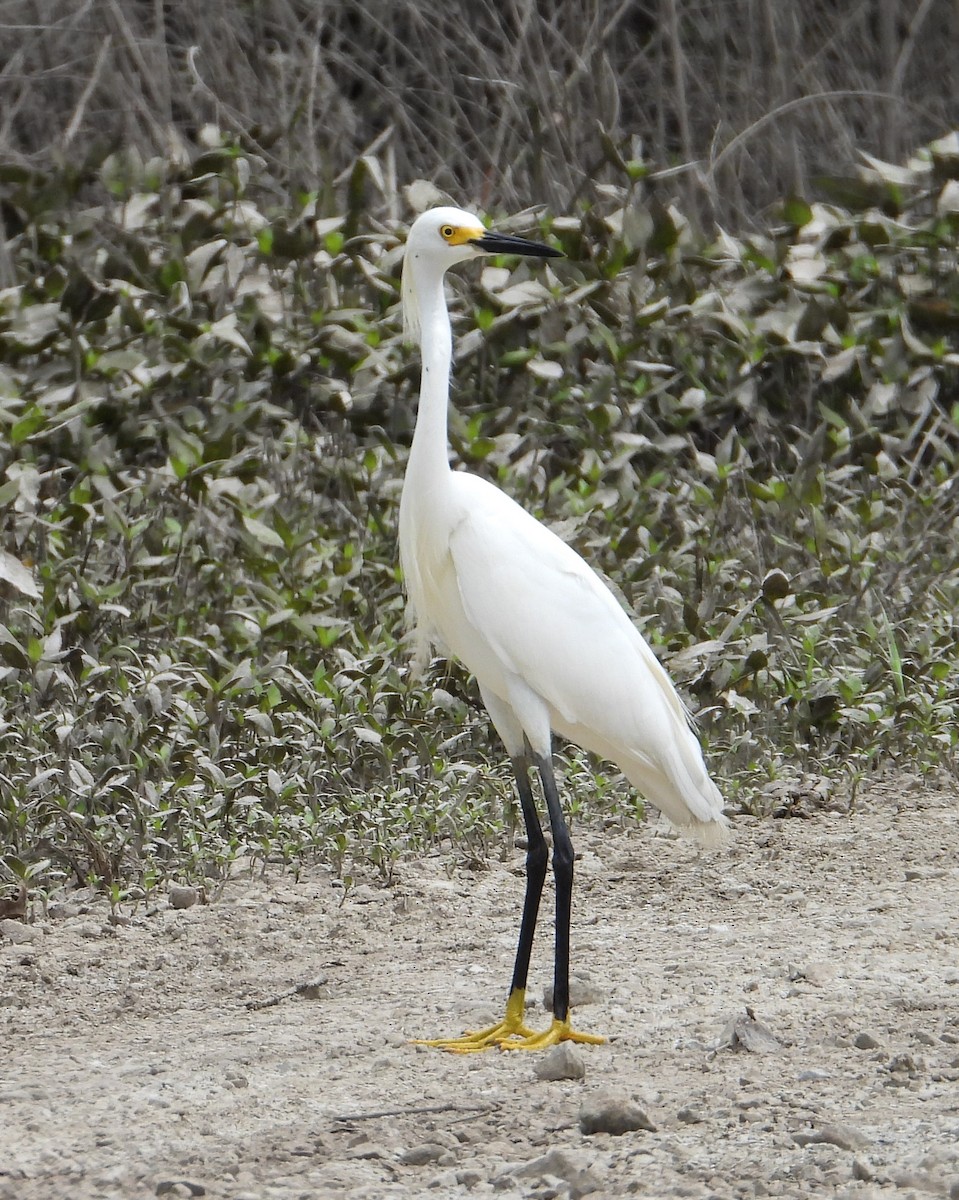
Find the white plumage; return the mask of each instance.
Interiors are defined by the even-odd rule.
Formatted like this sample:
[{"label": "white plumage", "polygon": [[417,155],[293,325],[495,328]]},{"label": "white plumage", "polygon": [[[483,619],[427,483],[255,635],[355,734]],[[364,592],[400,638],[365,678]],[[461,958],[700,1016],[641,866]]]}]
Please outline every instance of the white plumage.
[{"label": "white plumage", "polygon": [[[408,328],[420,333],[423,363],[419,408],[400,507],[400,552],[406,587],[420,637],[460,660],[476,677],[491,718],[517,768],[520,791],[532,762],[542,771],[551,758],[551,730],[616,763],[633,785],[679,828],[707,844],[720,845],[729,835],[719,790],[710,779],[684,707],[667,674],[608,587],[572,548],[489,482],[449,468],[446,424],[452,343],[443,279],[449,265],[485,253],[508,252],[547,257],[558,253],[547,246],[486,232],[476,216],[451,207],[424,212],[411,227],[404,264],[403,301]],[[486,1043],[526,1044],[515,1029],[499,1030]],[[457,1039],[440,1043],[452,1049],[477,1049]],[[564,1023],[569,1037],[568,1013],[555,1013],[554,1025]]]}]

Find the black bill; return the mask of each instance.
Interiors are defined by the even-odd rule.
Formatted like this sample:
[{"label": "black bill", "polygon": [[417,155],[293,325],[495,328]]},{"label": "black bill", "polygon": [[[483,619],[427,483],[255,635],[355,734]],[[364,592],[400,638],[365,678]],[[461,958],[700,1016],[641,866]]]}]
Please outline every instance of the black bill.
[{"label": "black bill", "polygon": [[489,254],[513,254],[534,257],[550,258],[563,256],[562,251],[547,245],[529,240],[518,236],[487,231],[481,237],[472,239],[474,245]]}]

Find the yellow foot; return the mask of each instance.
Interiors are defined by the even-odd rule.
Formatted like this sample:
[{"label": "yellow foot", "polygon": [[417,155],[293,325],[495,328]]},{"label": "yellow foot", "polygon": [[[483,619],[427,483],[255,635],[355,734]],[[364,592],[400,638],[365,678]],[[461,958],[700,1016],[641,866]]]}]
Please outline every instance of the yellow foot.
[{"label": "yellow foot", "polygon": [[515,1023],[507,1018],[495,1024],[479,1031],[468,1031],[459,1037],[431,1039],[414,1039],[411,1044],[429,1046],[439,1048],[455,1053],[470,1053],[482,1051],[502,1044],[512,1038],[531,1039],[537,1036],[535,1031],[530,1030],[523,1022]]},{"label": "yellow foot", "polygon": [[460,1037],[426,1040],[420,1039],[414,1040],[412,1044],[429,1046],[443,1049],[455,1053],[470,1053],[482,1051],[497,1046],[510,1039],[516,1038],[524,1040],[534,1038],[538,1035],[528,1027],[523,1020],[525,1009],[525,991],[519,989],[512,991],[507,1003],[504,1020],[479,1031],[469,1031]]},{"label": "yellow foot", "polygon": [[540,1050],[556,1045],[563,1041],[571,1041],[584,1044],[605,1044],[606,1039],[600,1036],[580,1033],[572,1029],[568,1018],[562,1021],[554,1018],[549,1029],[541,1033],[531,1030],[523,1020],[525,1008],[525,993],[518,990],[510,994],[503,1020],[482,1030],[467,1032],[460,1037],[432,1039],[415,1039],[412,1044],[439,1048],[455,1053],[473,1053],[496,1047],[503,1049]]},{"label": "yellow foot", "polygon": [[606,1040],[603,1036],[581,1033],[572,1029],[569,1019],[561,1020],[554,1018],[549,1029],[541,1033],[528,1034],[502,1039],[498,1043],[502,1050],[541,1050],[557,1045],[561,1042],[566,1041],[583,1044],[598,1045],[605,1044]]}]

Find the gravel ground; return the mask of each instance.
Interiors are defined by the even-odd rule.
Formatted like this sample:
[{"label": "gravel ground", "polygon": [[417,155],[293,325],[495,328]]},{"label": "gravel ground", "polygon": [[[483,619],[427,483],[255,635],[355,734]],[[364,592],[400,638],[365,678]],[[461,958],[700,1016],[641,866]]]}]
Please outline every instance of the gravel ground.
[{"label": "gravel ground", "polygon": [[[231,880],[214,904],[180,908],[188,892],[140,908],[126,924],[112,925],[104,902],[77,892],[32,924],[0,922],[0,1200],[84,1200],[160,1196],[247,1200],[310,1198],[669,1196],[959,1196],[959,831],[954,794],[890,783],[860,800],[852,815],[821,811],[789,820],[736,819],[733,850],[707,856],[653,822],[631,834],[579,829],[572,963],[589,1001],[576,1010],[577,1026],[609,1036],[607,1046],[565,1048],[560,1055],[491,1052],[462,1057],[408,1044],[409,1037],[450,1034],[500,1016],[513,958],[523,887],[521,850],[481,870],[458,869],[448,854],[401,865],[388,886],[370,878],[345,891],[326,871]],[[531,1024],[548,1023],[539,1003],[550,972],[549,899],[530,981],[537,1003]]]}]

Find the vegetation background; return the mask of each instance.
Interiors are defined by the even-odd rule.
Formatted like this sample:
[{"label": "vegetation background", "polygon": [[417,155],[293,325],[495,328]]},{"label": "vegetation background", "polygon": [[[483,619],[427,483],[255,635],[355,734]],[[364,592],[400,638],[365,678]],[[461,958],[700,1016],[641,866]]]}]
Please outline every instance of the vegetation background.
[{"label": "vegetation background", "polygon": [[[355,855],[389,869],[398,854],[447,837],[474,855],[502,825],[508,788],[468,678],[442,663],[417,680],[406,669],[394,524],[418,374],[397,322],[397,277],[405,223],[442,193],[556,241],[568,255],[556,268],[491,266],[454,282],[459,348],[454,451],[557,527],[615,584],[696,707],[714,769],[731,803],[765,810],[854,801],[856,785],[880,769],[955,770],[959,577],[959,287],[955,246],[959,217],[959,4],[944,0],[787,4],[767,0],[446,4],[261,0],[192,6],[151,0],[2,0],[0,4],[0,857],[9,882],[49,890],[64,878],[100,881],[118,902],[174,873],[217,878],[231,860],[322,855],[347,872]],[[605,768],[570,748],[562,754],[573,812],[630,822],[637,806]]]}]

